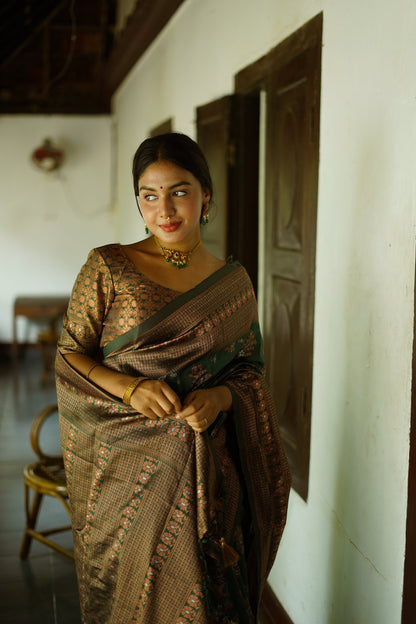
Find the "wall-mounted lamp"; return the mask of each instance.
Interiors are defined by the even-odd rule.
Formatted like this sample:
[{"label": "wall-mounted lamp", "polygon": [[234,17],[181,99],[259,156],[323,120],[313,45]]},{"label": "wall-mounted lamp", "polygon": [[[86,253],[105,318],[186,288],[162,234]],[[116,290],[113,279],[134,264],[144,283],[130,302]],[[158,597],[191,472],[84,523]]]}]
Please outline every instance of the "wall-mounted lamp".
[{"label": "wall-mounted lamp", "polygon": [[31,158],[35,165],[44,171],[49,172],[57,169],[62,165],[64,158],[64,152],[55,146],[50,139],[45,139],[42,145],[34,150],[31,156]]}]

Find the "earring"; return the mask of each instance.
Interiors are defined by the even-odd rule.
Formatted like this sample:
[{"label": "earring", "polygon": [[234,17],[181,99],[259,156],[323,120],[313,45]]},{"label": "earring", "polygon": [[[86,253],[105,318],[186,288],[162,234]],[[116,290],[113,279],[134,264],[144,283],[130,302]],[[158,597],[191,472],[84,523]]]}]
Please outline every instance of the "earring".
[{"label": "earring", "polygon": [[147,236],[149,234],[149,230],[146,224],[144,224],[145,226],[145,232]]},{"label": "earring", "polygon": [[202,215],[200,221],[201,225],[205,226],[206,225],[209,223],[209,213],[207,212]]}]

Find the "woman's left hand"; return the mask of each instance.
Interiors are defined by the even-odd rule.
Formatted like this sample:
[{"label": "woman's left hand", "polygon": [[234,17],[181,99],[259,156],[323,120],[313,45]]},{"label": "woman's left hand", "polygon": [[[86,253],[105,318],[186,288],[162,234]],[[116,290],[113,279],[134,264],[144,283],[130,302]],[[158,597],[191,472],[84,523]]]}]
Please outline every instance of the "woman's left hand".
[{"label": "woman's left hand", "polygon": [[176,418],[186,419],[191,428],[197,433],[201,433],[208,429],[214,422],[221,411],[227,411],[231,408],[232,402],[232,396],[230,390],[225,386],[218,386],[213,388],[196,390],[188,394],[185,398],[182,405],[182,410],[176,414]]}]

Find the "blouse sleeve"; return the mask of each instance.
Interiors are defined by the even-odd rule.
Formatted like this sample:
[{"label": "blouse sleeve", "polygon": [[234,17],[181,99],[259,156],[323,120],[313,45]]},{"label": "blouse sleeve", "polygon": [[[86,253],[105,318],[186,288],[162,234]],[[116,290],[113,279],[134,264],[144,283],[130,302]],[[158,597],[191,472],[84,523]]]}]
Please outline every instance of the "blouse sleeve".
[{"label": "blouse sleeve", "polygon": [[114,285],[110,269],[97,249],[93,249],[89,254],[87,259],[80,271],[74,285],[67,312],[64,317],[62,334],[58,342],[58,348],[61,354],[75,352],[84,354],[94,357],[100,346],[100,340],[104,321],[114,299]]}]

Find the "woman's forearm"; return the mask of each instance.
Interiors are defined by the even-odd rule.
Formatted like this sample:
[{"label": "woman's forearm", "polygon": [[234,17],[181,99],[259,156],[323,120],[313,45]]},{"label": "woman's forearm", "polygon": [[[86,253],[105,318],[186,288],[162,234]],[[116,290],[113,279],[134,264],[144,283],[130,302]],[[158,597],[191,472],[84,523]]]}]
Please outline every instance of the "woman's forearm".
[{"label": "woman's forearm", "polygon": [[135,376],[126,375],[117,371],[112,370],[86,355],[77,353],[66,353],[63,356],[70,365],[82,375],[107,392],[117,397],[122,398],[126,389],[130,382],[134,380]]},{"label": "woman's forearm", "polygon": [[127,405],[131,405],[136,411],[150,418],[162,418],[179,412],[181,408],[181,403],[179,398],[166,382],[156,379],[150,379],[145,376],[131,376],[113,370],[97,362],[91,357],[76,353],[68,353],[63,356],[69,364],[82,375],[107,392],[123,400]]}]

